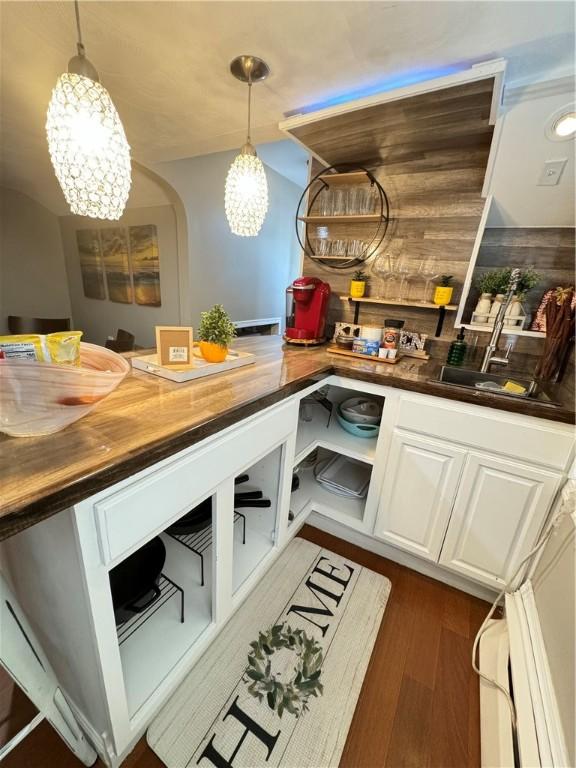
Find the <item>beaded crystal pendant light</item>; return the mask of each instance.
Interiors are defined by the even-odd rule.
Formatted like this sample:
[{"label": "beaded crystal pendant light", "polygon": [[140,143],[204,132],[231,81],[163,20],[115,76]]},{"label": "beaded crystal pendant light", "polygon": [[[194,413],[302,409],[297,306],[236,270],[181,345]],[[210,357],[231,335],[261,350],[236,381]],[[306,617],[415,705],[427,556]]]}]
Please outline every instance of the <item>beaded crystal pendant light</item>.
[{"label": "beaded crystal pendant light", "polygon": [[253,82],[263,81],[269,75],[269,68],[261,59],[247,54],[234,59],[230,66],[231,73],[238,79],[248,84],[248,122],[247,139],[228,171],[225,188],[225,211],[232,233],[241,236],[255,236],[259,233],[268,209],[268,189],[264,167],[251,143],[250,131],[251,111],[251,90]]},{"label": "beaded crystal pendant light", "polygon": [[74,0],[78,33],[77,54],[69,61],[68,72],[60,76],[53,91],[47,112],[46,129],[50,156],[56,176],[72,213],[100,219],[117,220],[122,216],[128,197],[131,183],[130,150],[120,118],[107,90],[100,84],[97,72],[86,56],[81,34],[78,1]]}]

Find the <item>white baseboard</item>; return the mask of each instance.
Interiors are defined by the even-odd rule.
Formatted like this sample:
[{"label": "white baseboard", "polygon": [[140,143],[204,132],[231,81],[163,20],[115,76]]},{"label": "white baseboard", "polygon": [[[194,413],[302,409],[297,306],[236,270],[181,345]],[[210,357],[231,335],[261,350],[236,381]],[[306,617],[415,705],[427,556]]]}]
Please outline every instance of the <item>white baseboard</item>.
[{"label": "white baseboard", "polygon": [[496,595],[494,591],[484,585],[478,584],[449,571],[438,564],[430,562],[391,546],[377,539],[328,518],[316,512],[311,512],[305,522],[324,531],[406,567],[474,596],[492,603]]}]

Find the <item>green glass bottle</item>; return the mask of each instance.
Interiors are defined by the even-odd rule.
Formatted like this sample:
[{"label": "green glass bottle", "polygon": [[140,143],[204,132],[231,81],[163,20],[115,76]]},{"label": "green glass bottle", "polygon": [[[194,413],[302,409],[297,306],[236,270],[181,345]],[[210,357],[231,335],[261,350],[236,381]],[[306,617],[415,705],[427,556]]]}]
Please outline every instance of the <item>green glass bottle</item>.
[{"label": "green glass bottle", "polygon": [[467,349],[467,344],[464,338],[464,330],[461,329],[456,339],[451,343],[446,360],[447,365],[456,366],[461,366],[464,361]]}]

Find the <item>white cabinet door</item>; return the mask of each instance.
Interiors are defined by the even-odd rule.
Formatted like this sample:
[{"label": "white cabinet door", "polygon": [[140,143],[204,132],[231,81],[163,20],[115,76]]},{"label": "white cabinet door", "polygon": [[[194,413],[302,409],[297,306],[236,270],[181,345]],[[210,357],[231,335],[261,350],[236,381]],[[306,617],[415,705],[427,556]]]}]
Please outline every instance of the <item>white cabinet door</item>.
[{"label": "white cabinet door", "polygon": [[385,472],[375,531],[376,536],[394,545],[437,562],[448,523],[466,453],[464,449],[450,444],[395,430],[392,437],[389,457]]},{"label": "white cabinet door", "polygon": [[440,560],[441,564],[479,582],[499,588],[510,580],[519,564],[532,548],[548,513],[560,480],[559,474],[529,465],[474,452],[469,454],[443,547]]}]

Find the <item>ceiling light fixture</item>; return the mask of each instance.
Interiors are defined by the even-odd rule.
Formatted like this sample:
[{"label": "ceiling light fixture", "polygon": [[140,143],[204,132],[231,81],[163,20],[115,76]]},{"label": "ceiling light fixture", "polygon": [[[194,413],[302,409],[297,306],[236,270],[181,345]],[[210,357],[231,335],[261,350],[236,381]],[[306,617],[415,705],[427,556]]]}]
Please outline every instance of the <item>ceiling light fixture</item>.
[{"label": "ceiling light fixture", "polygon": [[576,113],[570,113],[563,116],[556,121],[553,128],[557,136],[562,138],[566,138],[576,133]]},{"label": "ceiling light fixture", "polygon": [[230,71],[237,79],[248,84],[248,120],[247,139],[228,171],[225,188],[225,211],[232,233],[241,236],[255,236],[259,233],[268,209],[268,189],[266,176],[263,165],[251,143],[250,129],[251,115],[251,95],[252,83],[265,80],[269,73],[269,67],[259,58],[247,54],[236,58],[230,63]]},{"label": "ceiling light fixture", "polygon": [[545,132],[548,139],[555,142],[564,141],[574,137],[576,133],[576,112],[574,104],[569,104],[555,111],[547,120]]},{"label": "ceiling light fixture", "polygon": [[78,54],[69,60],[68,71],[60,76],[53,91],[47,113],[46,128],[49,151],[55,173],[72,213],[100,219],[117,220],[122,216],[128,197],[131,183],[130,150],[120,118],[108,92],[99,82],[98,72],[86,57],[81,35],[78,0],[74,0],[78,37],[77,48]]}]

